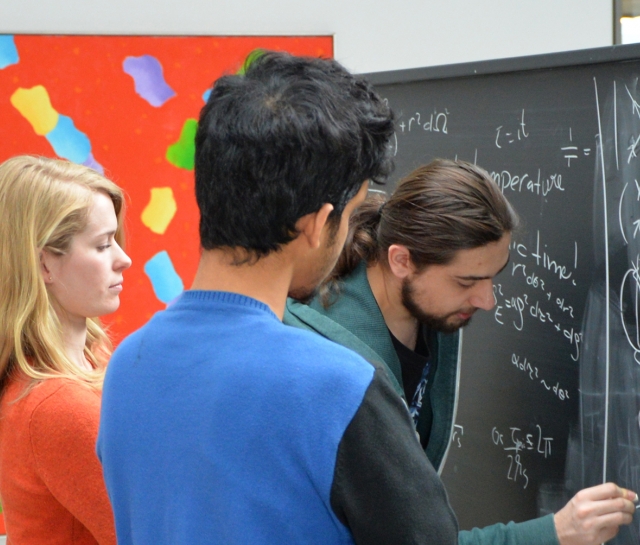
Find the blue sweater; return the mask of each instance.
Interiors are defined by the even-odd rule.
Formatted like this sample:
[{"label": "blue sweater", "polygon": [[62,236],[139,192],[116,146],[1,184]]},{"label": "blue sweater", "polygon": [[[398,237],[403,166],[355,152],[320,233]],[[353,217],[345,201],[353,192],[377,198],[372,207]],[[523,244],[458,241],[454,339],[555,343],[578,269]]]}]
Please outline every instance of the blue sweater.
[{"label": "blue sweater", "polygon": [[[427,507],[416,494],[417,508],[429,523],[420,522],[411,531],[426,532],[439,543],[456,543],[456,523],[439,480],[422,453],[410,427],[409,415],[383,374],[354,353],[313,334],[283,325],[265,304],[234,293],[191,291],[121,343],[111,359],[104,385],[98,450],[114,511],[119,544],[279,544],[415,543],[405,535],[406,513],[393,513],[387,506],[405,496],[410,474],[397,464],[417,464],[429,475],[433,504]],[[400,452],[395,444],[387,455],[373,454],[388,434],[403,436]],[[376,521],[378,510],[385,515]]]}]

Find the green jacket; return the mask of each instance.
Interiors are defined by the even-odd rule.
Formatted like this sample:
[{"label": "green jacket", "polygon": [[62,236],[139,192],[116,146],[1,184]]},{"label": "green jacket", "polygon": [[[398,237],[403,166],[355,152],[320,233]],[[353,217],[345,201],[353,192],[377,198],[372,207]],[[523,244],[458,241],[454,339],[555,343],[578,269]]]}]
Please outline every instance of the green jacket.
[{"label": "green jacket", "polygon": [[[330,307],[325,309],[316,297],[308,306],[289,299],[285,311],[284,320],[286,324],[313,331],[358,353],[377,367],[382,366],[386,371],[398,394],[404,398],[400,364],[385,322],[367,280],[365,264],[360,264],[351,275],[341,282],[339,295]],[[461,333],[447,334],[433,333],[428,340],[430,354],[437,364],[430,395],[433,414],[432,428],[426,450],[426,454],[438,473],[442,471],[451,442],[458,401]],[[460,545],[559,545],[552,514],[541,518],[521,523],[496,524],[485,528],[459,532]],[[418,434],[424,423],[419,419],[417,428]]]}]

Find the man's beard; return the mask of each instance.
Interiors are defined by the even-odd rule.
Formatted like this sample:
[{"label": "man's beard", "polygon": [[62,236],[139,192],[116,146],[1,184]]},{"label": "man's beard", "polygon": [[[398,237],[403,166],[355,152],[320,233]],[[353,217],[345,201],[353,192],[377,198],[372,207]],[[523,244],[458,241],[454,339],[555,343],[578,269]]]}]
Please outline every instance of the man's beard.
[{"label": "man's beard", "polygon": [[408,278],[404,278],[402,283],[401,292],[401,299],[402,303],[409,313],[421,323],[436,331],[444,333],[453,333],[470,323],[471,317],[465,320],[454,323],[449,322],[450,318],[461,312],[458,311],[442,316],[430,314],[420,308],[415,299],[415,291],[411,282]]},{"label": "man's beard", "polygon": [[300,288],[289,292],[287,296],[303,304],[307,304],[311,302],[316,296],[318,292],[318,287],[308,289],[310,288]]}]

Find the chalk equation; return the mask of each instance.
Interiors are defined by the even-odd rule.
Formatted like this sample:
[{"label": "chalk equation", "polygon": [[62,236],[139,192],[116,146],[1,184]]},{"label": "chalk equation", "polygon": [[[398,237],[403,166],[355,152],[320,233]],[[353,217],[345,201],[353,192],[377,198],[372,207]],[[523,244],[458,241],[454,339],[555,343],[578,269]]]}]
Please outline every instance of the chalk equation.
[{"label": "chalk equation", "polygon": [[562,295],[554,295],[551,290],[551,281],[566,284],[572,289],[578,286],[574,274],[578,268],[578,244],[574,240],[571,261],[560,259],[542,239],[541,234],[537,231],[534,245],[530,245],[514,240],[510,246],[512,260],[510,268],[511,277],[522,283],[522,287],[509,289],[501,283],[494,283],[494,301],[493,318],[500,325],[511,325],[519,332],[524,330],[527,322],[535,321],[544,324],[557,334],[562,335],[572,347],[571,359],[577,362],[579,358],[583,334],[572,325],[578,316],[575,306],[569,299],[571,291],[563,290]]},{"label": "chalk equation", "polygon": [[511,364],[528,376],[530,380],[537,382],[549,392],[556,396],[559,400],[564,401],[569,399],[569,393],[567,389],[560,387],[560,383],[556,382],[555,386],[552,382],[548,382],[547,379],[541,377],[538,367],[529,362],[526,357],[522,358],[514,353],[513,352],[511,359]]},{"label": "chalk equation", "polygon": [[571,168],[571,160],[578,160],[580,156],[587,157],[591,155],[592,147],[579,147],[573,144],[573,138],[572,129],[573,128],[569,127],[569,142],[564,144],[560,149],[563,154],[564,158],[567,162],[567,167]]},{"label": "chalk equation", "polygon": [[564,308],[564,299],[556,298],[555,302],[551,301],[552,296],[551,292],[547,292],[547,302],[531,297],[527,293],[511,296],[504,296],[502,284],[495,284],[494,289],[494,296],[496,304],[493,313],[494,320],[501,325],[510,324],[519,332],[524,330],[527,321],[532,320],[548,325],[550,329],[563,337],[572,348],[571,359],[576,362],[579,360],[583,333],[572,326],[566,326],[552,317],[551,310]]},{"label": "chalk equation", "polygon": [[529,137],[529,133],[527,131],[525,119],[525,109],[522,109],[521,116],[518,122],[518,124],[512,127],[506,127],[502,125],[496,128],[496,133],[495,144],[497,148],[501,148],[505,145],[509,145],[525,139]]},{"label": "chalk equation", "polygon": [[542,429],[540,425],[535,425],[536,431],[533,433],[524,433],[520,427],[510,427],[508,433],[502,433],[497,427],[493,427],[491,433],[493,444],[508,453],[507,458],[509,462],[507,473],[507,479],[516,482],[521,483],[526,490],[529,483],[529,478],[527,474],[527,470],[524,465],[521,453],[527,452],[544,457],[546,459],[551,456],[553,438],[544,436]]},{"label": "chalk equation", "polygon": [[[530,135],[525,118],[525,109],[522,109],[519,118],[509,125],[501,125],[495,128],[495,138],[494,143],[496,148],[500,149],[524,140],[528,139]],[[573,161],[577,160],[581,157],[589,157],[593,149],[591,145],[587,146],[583,145],[576,145],[573,138],[573,130],[569,126],[568,133],[568,139],[560,144],[560,152],[566,162],[566,166],[570,168]],[[521,180],[526,179],[528,175],[521,176],[513,176],[511,189],[517,186],[519,192],[522,189]],[[633,154],[637,152],[638,147],[640,147],[640,136],[638,139],[632,141]],[[528,179],[526,187],[528,191],[534,192],[535,183]],[[504,172],[500,174],[504,177]]]},{"label": "chalk equation", "polygon": [[397,125],[402,133],[407,133],[418,130],[430,133],[440,133],[446,135],[448,134],[448,117],[450,113],[446,107],[441,112],[434,108],[432,113],[424,115],[420,112],[415,112],[407,121],[401,120]]}]

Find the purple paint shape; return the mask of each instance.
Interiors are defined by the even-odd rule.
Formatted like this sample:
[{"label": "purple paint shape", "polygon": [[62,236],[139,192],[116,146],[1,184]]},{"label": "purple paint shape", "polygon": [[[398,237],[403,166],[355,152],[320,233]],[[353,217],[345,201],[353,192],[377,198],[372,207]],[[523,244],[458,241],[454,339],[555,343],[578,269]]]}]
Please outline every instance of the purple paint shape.
[{"label": "purple paint shape", "polygon": [[173,90],[164,80],[162,64],[156,58],[150,55],[144,55],[140,57],[127,57],[123,62],[123,71],[133,78],[136,92],[145,100],[155,107],[160,107],[168,100],[177,94]]},{"label": "purple paint shape", "polygon": [[104,169],[95,159],[92,154],[90,152],[88,157],[82,164],[98,172],[99,174],[104,175]]}]

